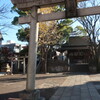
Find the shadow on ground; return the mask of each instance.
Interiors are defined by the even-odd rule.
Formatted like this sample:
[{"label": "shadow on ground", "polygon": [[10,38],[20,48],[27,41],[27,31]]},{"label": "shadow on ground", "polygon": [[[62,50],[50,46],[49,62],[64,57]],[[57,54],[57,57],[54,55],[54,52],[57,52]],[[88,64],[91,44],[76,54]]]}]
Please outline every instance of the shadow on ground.
[{"label": "shadow on ground", "polygon": [[[40,93],[42,97],[45,97],[46,100],[49,100],[54,94],[56,92],[57,88],[46,88],[46,89],[40,89]],[[22,93],[24,91],[14,92],[14,93],[0,94],[0,100],[7,100],[8,98],[19,98],[19,94]],[[76,85],[76,86],[72,86],[72,87],[59,87],[59,89],[61,89],[62,90],[63,89],[63,92],[65,88],[68,88],[70,91],[71,89],[77,88],[81,86],[84,86],[85,84],[82,84],[82,85]],[[68,92],[68,94],[66,94],[66,96],[75,95],[79,96],[80,92],[79,92],[79,94],[77,94],[74,92],[74,90],[70,93]],[[100,82],[97,81],[97,82],[89,82],[89,83],[85,83],[88,84],[91,83],[94,84],[96,83],[100,85]],[[100,90],[97,90],[98,94],[100,95]],[[80,90],[79,91],[80,91]],[[99,100],[99,99],[98,100]]]},{"label": "shadow on ground", "polygon": [[[84,86],[87,86],[92,84],[93,85],[100,85],[100,81],[91,81],[84,84],[76,85],[75,85],[71,87],[59,87],[59,89],[63,90],[61,89],[63,89],[64,92],[66,88],[67,89],[68,89],[68,94],[66,92],[66,97],[68,95],[68,96],[72,95],[79,96],[80,94],[81,88],[80,87],[84,88]],[[50,88],[40,89],[40,92],[41,96],[46,98],[46,100],[49,100],[55,93],[58,88],[58,87],[52,87],[54,88]],[[0,94],[0,100],[7,100],[9,98],[18,98],[20,93],[24,92],[23,91],[19,91],[17,92],[2,94]],[[96,91],[99,96],[100,96],[100,89],[97,89],[95,88]],[[78,89],[76,90],[80,92],[76,92],[75,91],[75,90],[73,89]],[[79,75],[79,74],[80,73],[76,74],[71,74],[74,75]],[[86,74],[82,73],[80,75],[84,75]],[[48,78],[52,78],[53,77],[54,79],[54,76]],[[44,77],[47,78],[49,77]],[[71,89],[71,92],[69,92],[70,91]],[[100,100],[100,98],[98,99],[99,100]],[[59,77],[58,75],[57,77]],[[94,98],[93,100],[95,100]]]},{"label": "shadow on ground", "polygon": [[[46,89],[40,89],[40,94],[41,96],[46,98],[46,100],[50,100],[48,99],[54,94],[57,89],[58,88],[48,88]],[[19,98],[19,94],[23,92],[24,91],[17,91],[19,92],[8,93],[4,94],[0,94],[0,100],[8,100],[8,98]]]}]

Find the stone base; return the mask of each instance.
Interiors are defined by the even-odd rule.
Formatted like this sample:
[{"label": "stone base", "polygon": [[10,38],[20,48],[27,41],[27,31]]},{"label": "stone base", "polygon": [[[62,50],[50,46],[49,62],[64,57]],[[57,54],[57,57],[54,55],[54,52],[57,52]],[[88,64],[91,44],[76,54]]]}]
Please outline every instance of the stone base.
[{"label": "stone base", "polygon": [[20,94],[20,98],[23,100],[46,100],[42,98],[40,96],[40,91],[39,90],[29,91],[25,91],[27,90],[23,91],[24,92]]}]

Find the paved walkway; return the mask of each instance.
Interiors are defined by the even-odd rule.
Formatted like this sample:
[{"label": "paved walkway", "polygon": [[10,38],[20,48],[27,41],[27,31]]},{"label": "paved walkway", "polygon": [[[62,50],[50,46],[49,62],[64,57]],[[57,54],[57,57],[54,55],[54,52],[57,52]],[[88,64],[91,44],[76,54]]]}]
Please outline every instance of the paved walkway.
[{"label": "paved walkway", "polygon": [[73,74],[69,75],[61,86],[56,92],[50,99],[51,100],[100,100],[100,95],[98,91],[96,90],[99,89],[100,89],[100,83],[99,85],[97,84],[93,84],[92,80],[93,81],[97,81],[98,80],[99,83],[100,81],[100,77],[97,78],[99,79],[97,79],[94,77],[90,77],[89,75],[85,74]]}]

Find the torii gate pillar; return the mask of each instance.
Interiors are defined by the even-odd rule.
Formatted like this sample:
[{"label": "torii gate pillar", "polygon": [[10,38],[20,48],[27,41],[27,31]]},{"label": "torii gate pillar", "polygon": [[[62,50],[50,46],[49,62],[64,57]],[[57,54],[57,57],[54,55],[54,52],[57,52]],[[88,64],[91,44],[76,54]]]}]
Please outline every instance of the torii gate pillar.
[{"label": "torii gate pillar", "polygon": [[99,44],[98,53],[98,69],[97,69],[99,73],[100,71],[100,42],[99,40]]},{"label": "torii gate pillar", "polygon": [[36,89],[35,88],[35,81],[36,67],[37,56],[37,52],[38,38],[38,30],[37,17],[38,19],[37,12],[37,7],[34,6],[31,10],[32,12],[31,17],[31,19],[30,28],[31,26],[30,30],[30,34],[29,47],[28,62],[28,70],[27,79],[27,83],[26,90],[28,91]]},{"label": "torii gate pillar", "polygon": [[44,98],[40,98],[40,94],[39,90],[35,90],[35,80],[36,68],[37,54],[38,39],[38,24],[37,19],[38,21],[37,17],[38,19],[37,12],[38,9],[35,5],[31,10],[32,14],[31,15],[30,30],[30,34],[29,47],[28,61],[27,78],[26,89],[20,96],[22,100],[44,100]]}]

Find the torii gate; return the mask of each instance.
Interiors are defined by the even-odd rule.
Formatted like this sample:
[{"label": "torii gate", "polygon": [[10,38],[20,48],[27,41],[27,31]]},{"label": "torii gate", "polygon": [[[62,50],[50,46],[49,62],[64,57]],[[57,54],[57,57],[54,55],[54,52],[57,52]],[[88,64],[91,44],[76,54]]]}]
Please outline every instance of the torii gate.
[{"label": "torii gate", "polygon": [[[47,21],[62,19],[67,18],[76,17],[80,17],[89,15],[100,14],[100,6],[95,7],[91,7],[87,8],[77,9],[77,2],[85,1],[87,0],[11,0],[14,5],[21,10],[28,11],[26,10],[31,10],[32,14],[29,16],[21,17],[19,18],[19,22],[20,24],[24,24],[26,23],[30,24],[30,34],[29,49],[28,62],[28,66],[27,83],[26,90],[29,91],[33,91],[35,88],[35,79],[36,69],[37,53],[38,37],[38,22]],[[37,12],[38,8],[43,7],[45,7],[57,5],[59,4],[65,4],[66,6],[66,11],[62,12],[58,12],[47,14],[38,14]]]}]

